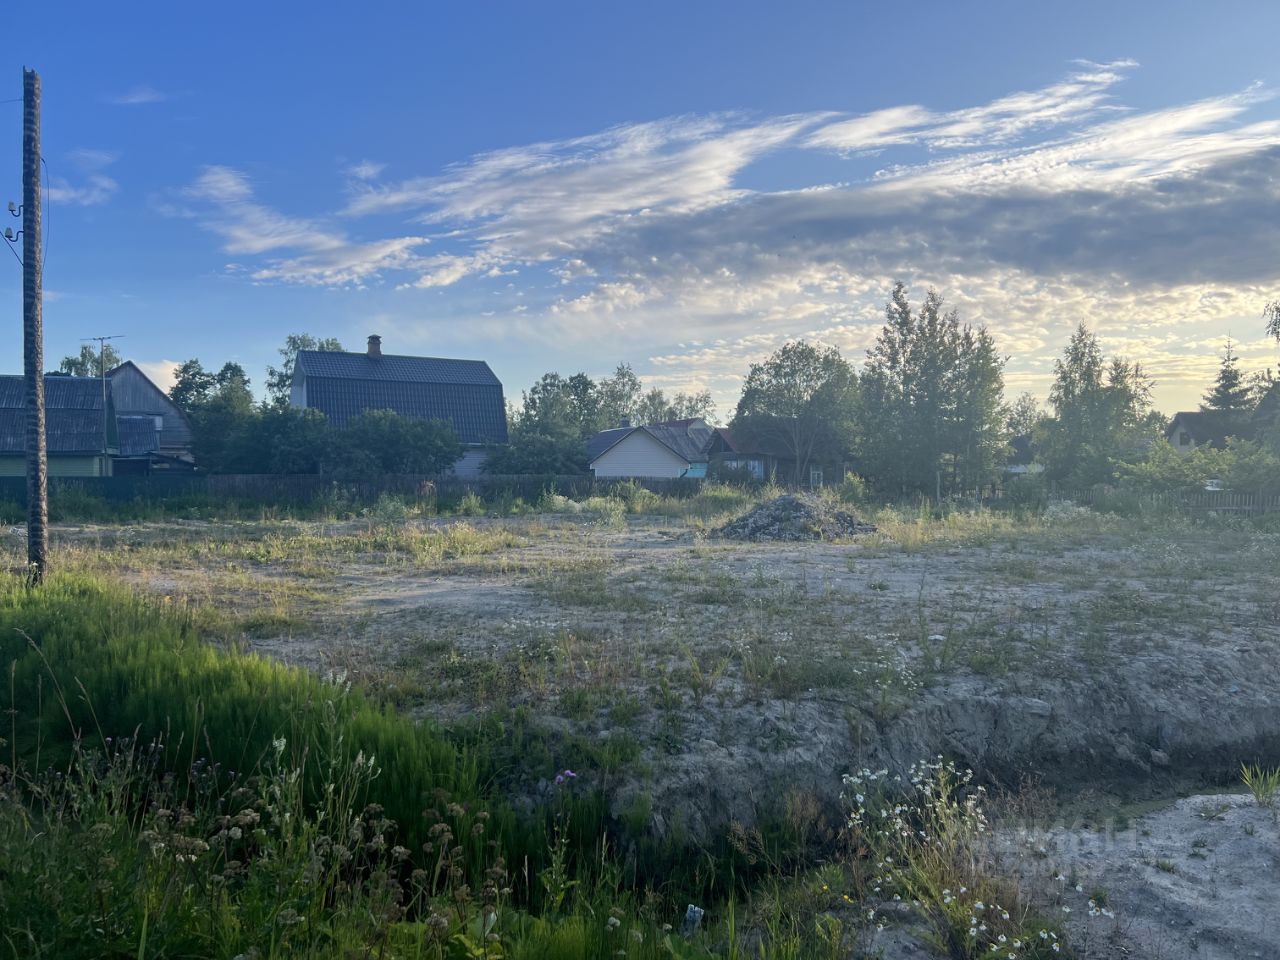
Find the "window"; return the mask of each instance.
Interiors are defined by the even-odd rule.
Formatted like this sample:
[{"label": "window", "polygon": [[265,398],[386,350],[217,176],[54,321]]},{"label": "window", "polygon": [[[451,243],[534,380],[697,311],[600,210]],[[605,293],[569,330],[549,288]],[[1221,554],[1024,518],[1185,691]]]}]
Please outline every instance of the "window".
[{"label": "window", "polygon": [[1191,438],[1188,432],[1184,430],[1179,432],[1179,446],[1189,446],[1191,443]]},{"label": "window", "polygon": [[812,466],[809,472],[809,484],[811,488],[816,488],[822,486],[823,482],[823,472],[821,467]]}]

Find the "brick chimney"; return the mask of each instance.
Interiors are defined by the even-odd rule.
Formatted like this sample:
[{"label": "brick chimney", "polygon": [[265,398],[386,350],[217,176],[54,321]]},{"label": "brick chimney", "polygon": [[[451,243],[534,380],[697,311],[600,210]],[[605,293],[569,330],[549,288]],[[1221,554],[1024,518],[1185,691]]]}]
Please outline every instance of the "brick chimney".
[{"label": "brick chimney", "polygon": [[375,334],[368,337],[367,355],[372,358],[382,357],[381,346],[381,337]]}]

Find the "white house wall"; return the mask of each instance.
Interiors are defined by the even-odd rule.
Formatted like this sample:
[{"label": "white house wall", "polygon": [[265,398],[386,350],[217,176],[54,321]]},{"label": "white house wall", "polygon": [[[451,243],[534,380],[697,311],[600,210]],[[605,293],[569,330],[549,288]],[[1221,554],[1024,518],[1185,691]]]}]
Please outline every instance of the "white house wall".
[{"label": "white house wall", "polygon": [[636,431],[624,438],[599,457],[591,465],[595,477],[610,478],[640,477],[645,478],[676,478],[685,474],[690,464],[643,431]]}]

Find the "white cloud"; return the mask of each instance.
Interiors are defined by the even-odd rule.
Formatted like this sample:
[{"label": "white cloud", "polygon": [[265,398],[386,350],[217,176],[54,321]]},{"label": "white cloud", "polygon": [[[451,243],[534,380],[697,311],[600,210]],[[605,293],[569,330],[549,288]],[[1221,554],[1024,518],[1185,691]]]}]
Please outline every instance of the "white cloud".
[{"label": "white cloud", "polygon": [[63,178],[51,178],[47,194],[49,200],[54,203],[71,204],[83,206],[92,206],[106,203],[115,195],[119,188],[117,181],[105,174],[95,173],[87,176],[83,182],[77,185],[70,182]]},{"label": "white cloud", "polygon": [[[243,172],[209,167],[183,197],[230,252],[254,260],[244,271],[255,280],[347,285],[385,274],[406,290],[447,288],[469,278],[494,298],[469,315],[467,330],[476,336],[540,340],[550,346],[609,344],[609,353],[650,357],[649,365],[674,381],[732,385],[748,365],[792,336],[813,336],[857,354],[875,337],[884,296],[896,278],[938,287],[969,321],[988,324],[1011,359],[1010,383],[1043,386],[1056,353],[1077,321],[1093,323],[1117,347],[1140,352],[1162,381],[1187,386],[1206,369],[1203,349],[1188,344],[1213,337],[1224,325],[1256,325],[1260,306],[1280,285],[1280,184],[1273,172],[1280,157],[1280,125],[1270,91],[1258,88],[1138,111],[1118,98],[1131,62],[1081,63],[1063,80],[963,109],[941,110],[909,103],[862,114],[684,117],[622,125],[592,135],[490,151],[431,175],[383,182],[381,165],[365,161],[348,169],[350,195],[342,214],[346,223],[411,218],[433,233],[432,256],[420,254],[425,236],[352,241],[333,218],[292,218],[260,202]],[[769,190],[747,170],[762,159],[801,154],[854,172],[839,182]],[[882,168],[868,171],[868,153]]]},{"label": "white cloud", "polygon": [[366,181],[377,179],[386,167],[386,164],[374,162],[366,159],[352,165],[347,168],[348,175],[357,180]]},{"label": "white cloud", "polygon": [[140,105],[156,103],[172,99],[171,95],[162,92],[147,84],[140,84],[120,94],[108,97],[108,102],[117,105]]},{"label": "white cloud", "polygon": [[76,148],[65,155],[69,165],[80,172],[76,181],[61,175],[64,165],[55,162],[49,176],[47,196],[51,203],[93,206],[108,202],[119,190],[119,183],[104,171],[119,159],[119,153],[102,149]]},{"label": "white cloud", "polygon": [[921,144],[934,149],[961,149],[1011,142],[1037,130],[1060,126],[1091,117],[1106,109],[1111,109],[1109,89],[1124,78],[1121,71],[1136,65],[1131,61],[1119,61],[1109,64],[1080,63],[1086,69],[1043,89],[1012,94],[976,107],[938,113],[917,105],[889,108],[866,115],[835,121],[812,132],[806,145],[852,153],[879,150],[892,145]]},{"label": "white cloud", "polygon": [[430,241],[422,236],[404,236],[365,242],[351,240],[344,232],[317,220],[287,216],[257,201],[252,184],[243,172],[224,166],[208,166],[179,196],[191,206],[165,208],[200,221],[203,227],[221,237],[225,253],[251,255],[273,254],[263,266],[246,270],[253,280],[261,282],[277,281],[322,286],[361,285],[391,271],[410,269],[421,262],[415,251]]},{"label": "white cloud", "polygon": [[135,365],[159,388],[167,394],[176,381],[176,372],[181,362],[173,360],[166,360],[148,361],[134,360]]}]

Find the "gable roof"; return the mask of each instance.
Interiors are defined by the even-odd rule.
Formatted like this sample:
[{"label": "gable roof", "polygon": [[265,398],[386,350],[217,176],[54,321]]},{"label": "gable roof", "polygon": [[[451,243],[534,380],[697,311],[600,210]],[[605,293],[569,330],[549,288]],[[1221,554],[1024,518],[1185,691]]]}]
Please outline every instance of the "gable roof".
[{"label": "gable roof", "polygon": [[164,422],[159,434],[159,447],[171,450],[187,451],[191,447],[193,433],[189,417],[134,361],[126,360],[107,373],[112,403],[118,418],[138,416],[162,416]]},{"label": "gable roof", "polygon": [[[102,381],[98,378],[45,374],[46,435],[47,452],[51,455],[94,454],[101,453],[103,448]],[[0,375],[0,455],[25,454],[26,437],[25,379],[22,375]]]},{"label": "gable roof", "polygon": [[731,432],[730,428],[722,427],[715,430],[714,435],[718,440],[721,451],[741,455],[770,456],[782,459],[794,458],[794,453],[786,448],[781,442],[775,442],[772,438],[758,439],[751,442],[747,442]]},{"label": "gable roof", "polygon": [[391,355],[371,357],[366,353],[327,351],[299,351],[295,365],[295,372],[300,371],[308,378],[315,377],[439,384],[487,385],[501,387],[501,383],[485,361]]},{"label": "gable roof", "polygon": [[634,427],[615,428],[598,433],[589,440],[587,454],[588,464],[593,463],[628,436],[638,432],[643,432],[668,449],[677,456],[690,463],[706,460],[711,440],[716,433],[701,419],[686,419]]},{"label": "gable roof", "polygon": [[588,463],[592,462],[618,442],[638,428],[624,427],[601,431],[589,439],[587,446],[587,457]]},{"label": "gable roof", "polygon": [[332,425],[340,427],[367,410],[389,410],[406,417],[443,420],[451,424],[461,442],[470,444],[507,443],[506,411],[501,383],[484,361],[386,355],[371,357],[364,353],[299,351],[293,375],[305,378],[307,407],[320,410]]},{"label": "gable roof", "polygon": [[1221,417],[1210,411],[1182,411],[1175,414],[1165,432],[1165,438],[1170,441],[1178,431],[1185,431],[1196,445],[1210,444],[1219,447],[1225,445],[1227,434],[1227,425]]}]

